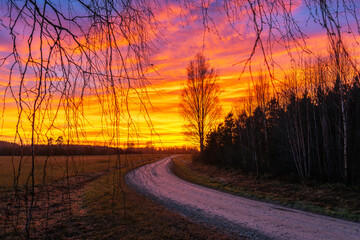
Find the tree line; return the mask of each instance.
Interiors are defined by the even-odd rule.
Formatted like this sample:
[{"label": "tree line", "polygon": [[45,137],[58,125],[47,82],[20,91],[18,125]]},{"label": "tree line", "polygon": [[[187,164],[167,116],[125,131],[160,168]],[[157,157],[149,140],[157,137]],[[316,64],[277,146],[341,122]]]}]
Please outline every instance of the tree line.
[{"label": "tree line", "polygon": [[236,110],[229,113],[222,122],[207,135],[204,150],[201,154],[201,160],[208,163],[224,166],[230,165],[248,172],[259,174],[269,173],[278,175],[297,174],[301,180],[305,181],[309,179],[333,182],[344,182],[354,184],[360,184],[360,91],[359,74],[347,63],[345,58],[335,62],[332,57],[320,57],[314,60],[303,61],[274,88],[268,78],[262,73],[249,90],[249,95]]},{"label": "tree line", "polygon": [[[37,156],[59,156],[70,155],[68,156],[77,155],[105,155],[128,154],[178,154],[195,153],[198,151],[194,148],[184,146],[182,147],[164,147],[160,148],[152,147],[134,147],[120,148],[104,146],[90,145],[66,144],[61,143],[63,142],[56,142],[56,144],[47,144],[49,145],[41,144],[35,145],[35,151]],[[0,141],[0,156],[31,156],[31,145],[20,145],[15,143],[4,141]]]}]

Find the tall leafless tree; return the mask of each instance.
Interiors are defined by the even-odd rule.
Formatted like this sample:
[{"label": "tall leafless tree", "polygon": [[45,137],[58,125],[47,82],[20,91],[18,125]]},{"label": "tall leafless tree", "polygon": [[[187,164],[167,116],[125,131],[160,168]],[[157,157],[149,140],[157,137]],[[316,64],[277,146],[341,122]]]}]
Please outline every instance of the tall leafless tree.
[{"label": "tall leafless tree", "polygon": [[218,75],[215,69],[210,67],[208,62],[203,54],[198,53],[193,61],[191,60],[187,68],[188,79],[182,91],[181,97],[180,110],[181,115],[183,116],[186,122],[187,136],[192,140],[199,144],[201,153],[204,149],[204,141],[206,136],[215,124],[221,113],[221,106],[219,102],[220,88],[218,84]]}]

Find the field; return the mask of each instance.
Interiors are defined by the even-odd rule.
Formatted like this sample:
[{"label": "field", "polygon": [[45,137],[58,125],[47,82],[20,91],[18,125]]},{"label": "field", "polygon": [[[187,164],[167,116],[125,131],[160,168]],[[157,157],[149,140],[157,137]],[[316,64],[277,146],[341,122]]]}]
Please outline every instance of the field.
[{"label": "field", "polygon": [[344,219],[357,222],[360,222],[360,188],[355,186],[347,186],[343,184],[323,184],[316,182],[310,182],[305,185],[295,179],[285,178],[277,178],[273,176],[259,176],[243,173],[240,171],[218,167],[197,162],[193,162],[191,156],[179,156],[174,162],[173,166],[173,170],[176,175],[188,181],[218,190],[241,196],[252,199],[264,201],[282,205],[325,215]]},{"label": "field", "polygon": [[[124,183],[123,177],[126,172],[141,165],[161,159],[167,155],[154,154],[134,155],[123,155],[119,158],[115,156],[103,156],[47,157],[37,157],[35,163],[35,203],[32,209],[31,220],[27,231],[26,225],[30,202],[30,189],[26,187],[31,167],[31,158],[27,157],[21,160],[21,168],[18,187],[15,193],[14,186],[13,165],[17,174],[20,158],[0,157],[0,232],[0,239],[18,239],[26,237],[45,239],[90,239],[187,239],[202,238],[225,239],[230,237],[215,229],[193,223],[179,215],[171,212],[156,203],[138,194]],[[44,176],[44,165],[46,170]]]},{"label": "field", "polygon": [[[43,183],[44,179],[44,167],[46,164],[45,173],[45,182],[51,182],[66,177],[67,175],[72,176],[105,170],[114,167],[116,156],[68,156],[70,157],[62,156],[53,156],[49,157],[43,156],[37,156],[35,159],[35,184],[37,185]],[[22,159],[17,156],[13,157],[4,156],[0,156],[0,186],[4,188],[12,188],[14,181],[14,172],[21,177],[19,177],[19,185],[21,186],[25,184],[28,178],[31,168],[31,156],[24,156]],[[135,155],[131,161],[137,161],[140,157]],[[21,167],[19,170],[19,164],[21,160]],[[121,159],[121,161],[125,161],[125,159]]]}]

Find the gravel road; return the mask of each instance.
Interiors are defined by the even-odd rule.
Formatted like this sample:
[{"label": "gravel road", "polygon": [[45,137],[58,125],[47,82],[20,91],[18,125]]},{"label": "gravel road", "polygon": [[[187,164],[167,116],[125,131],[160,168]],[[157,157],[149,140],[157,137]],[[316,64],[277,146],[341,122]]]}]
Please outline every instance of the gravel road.
[{"label": "gravel road", "polygon": [[344,239],[348,240],[355,239],[360,240],[360,224],[305,212],[271,204],[252,200],[224,193],[187,182],[175,176],[170,169],[172,156],[151,164],[146,165],[132,171],[126,175],[126,179],[127,183],[134,187],[140,192],[158,201],[163,204],[172,211],[176,211],[193,220],[209,224],[229,231],[242,237],[244,236],[254,239],[299,239],[303,240],[308,239]]}]

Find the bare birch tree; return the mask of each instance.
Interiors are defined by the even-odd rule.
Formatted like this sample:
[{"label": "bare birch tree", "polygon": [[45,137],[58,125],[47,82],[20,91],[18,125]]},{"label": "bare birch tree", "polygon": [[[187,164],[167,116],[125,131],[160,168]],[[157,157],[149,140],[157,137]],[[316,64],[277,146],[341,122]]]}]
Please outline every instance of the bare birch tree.
[{"label": "bare birch tree", "polygon": [[[144,73],[151,67],[150,56],[153,49],[153,38],[158,39],[153,11],[158,7],[157,2],[151,1],[62,1],[56,0],[34,1],[11,0],[1,2],[0,23],[1,34],[8,35],[8,52],[1,52],[0,67],[9,76],[1,93],[4,100],[12,101],[18,110],[16,127],[13,141],[25,147],[30,144],[31,167],[30,172],[21,171],[27,156],[21,155],[18,162],[13,159],[14,191],[14,199],[9,201],[8,206],[10,218],[8,226],[23,238],[38,238],[35,223],[40,217],[34,214],[38,206],[37,200],[43,189],[36,180],[38,174],[35,170],[36,158],[36,146],[47,142],[49,138],[55,137],[55,132],[61,132],[66,157],[64,178],[67,186],[67,198],[70,203],[70,178],[71,172],[77,173],[68,149],[71,144],[86,143],[87,139],[85,126],[88,121],[85,109],[87,96],[93,96],[99,102],[102,128],[99,134],[103,136],[108,146],[120,148],[122,141],[131,140],[137,137],[136,122],[131,118],[130,101],[140,106],[145,119],[150,120],[146,108],[149,99],[146,92],[147,80]],[[120,158],[118,153],[114,175],[114,200],[124,196],[120,183]],[[42,186],[47,186],[45,181],[49,166],[44,164]],[[25,176],[25,184],[19,183],[19,179]],[[25,189],[24,197],[20,195],[21,189]],[[123,130],[122,126],[127,126],[129,130]],[[8,231],[8,227],[4,227],[4,232]],[[4,116],[5,106],[2,110]]]},{"label": "bare birch tree", "polygon": [[218,84],[218,75],[215,69],[210,67],[208,62],[203,55],[200,53],[196,55],[194,60],[191,60],[187,68],[188,79],[182,91],[181,97],[180,110],[181,115],[183,116],[186,122],[186,134],[190,139],[199,144],[201,153],[204,149],[204,141],[206,136],[212,128],[221,114],[221,106],[219,102],[220,88]]}]

